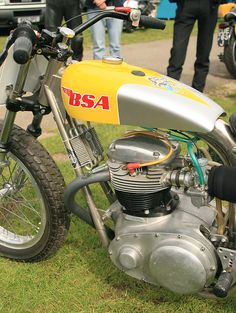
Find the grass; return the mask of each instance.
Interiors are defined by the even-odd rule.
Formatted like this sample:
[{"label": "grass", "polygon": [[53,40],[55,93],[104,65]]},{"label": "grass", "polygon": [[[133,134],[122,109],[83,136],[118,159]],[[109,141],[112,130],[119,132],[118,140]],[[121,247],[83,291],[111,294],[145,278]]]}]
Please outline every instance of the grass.
[{"label": "grass", "polygon": [[[168,291],[131,278],[118,270],[111,262],[106,252],[101,246],[98,237],[93,229],[74,217],[72,221],[70,231],[65,244],[55,256],[43,262],[31,264],[18,263],[4,259],[0,259],[1,284],[0,307],[0,312],[7,313],[76,313],[80,312],[89,313],[124,313],[128,312],[143,313],[212,313],[234,313],[236,305],[236,294],[224,300],[206,299],[196,296],[180,296]],[[105,148],[115,138],[125,131],[125,127],[102,126],[98,125],[97,129]],[[64,148],[56,132],[51,138],[46,138],[42,141],[44,145],[55,158],[59,154],[64,153]],[[235,109],[235,95],[230,95],[220,99],[215,99],[224,107],[227,112],[232,113]],[[73,173],[68,161],[57,161],[59,166],[67,182],[72,181]],[[95,188],[95,198],[99,206],[103,207],[105,203],[98,188]]]}]

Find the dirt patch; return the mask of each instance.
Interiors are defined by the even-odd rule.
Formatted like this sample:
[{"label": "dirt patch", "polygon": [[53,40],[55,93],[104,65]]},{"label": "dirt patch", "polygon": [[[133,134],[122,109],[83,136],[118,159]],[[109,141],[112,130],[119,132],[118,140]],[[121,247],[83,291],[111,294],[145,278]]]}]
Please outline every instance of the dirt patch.
[{"label": "dirt patch", "polygon": [[232,95],[235,95],[235,101],[236,99],[236,81],[233,81],[221,86],[216,87],[218,88],[213,88],[207,91],[207,95],[211,98],[212,97],[226,98]]},{"label": "dirt patch", "polygon": [[56,153],[58,154],[53,154],[52,157],[54,160],[55,161],[62,161],[60,162],[64,161],[68,161],[68,156],[66,154],[60,153]]}]

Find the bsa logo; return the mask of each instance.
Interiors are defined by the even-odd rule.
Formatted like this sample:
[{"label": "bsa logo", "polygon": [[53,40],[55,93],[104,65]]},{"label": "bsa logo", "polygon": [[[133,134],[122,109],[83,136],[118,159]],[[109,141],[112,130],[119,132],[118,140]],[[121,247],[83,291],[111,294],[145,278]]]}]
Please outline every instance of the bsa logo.
[{"label": "bsa logo", "polygon": [[109,110],[110,108],[109,97],[107,96],[100,96],[100,98],[96,99],[95,95],[89,94],[82,94],[74,92],[70,89],[63,87],[62,88],[63,92],[69,97],[69,105],[74,106],[80,106],[84,108],[86,108],[95,109],[99,107],[104,110]]}]

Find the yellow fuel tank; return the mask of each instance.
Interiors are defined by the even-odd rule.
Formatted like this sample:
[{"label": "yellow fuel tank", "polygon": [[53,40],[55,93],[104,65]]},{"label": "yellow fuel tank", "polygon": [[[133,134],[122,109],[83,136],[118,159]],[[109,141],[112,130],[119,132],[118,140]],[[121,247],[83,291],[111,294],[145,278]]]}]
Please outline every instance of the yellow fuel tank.
[{"label": "yellow fuel tank", "polygon": [[115,124],[120,124],[119,118],[117,98],[117,94],[120,87],[128,82],[131,84],[151,85],[149,81],[144,78],[148,74],[146,69],[145,73],[137,67],[129,65],[121,60],[108,58],[104,60],[99,60],[83,61],[69,66],[63,74],[61,83],[62,89],[62,96],[65,107],[69,115],[74,118],[83,120]]},{"label": "yellow fuel tank", "polygon": [[[84,61],[72,64],[67,67],[64,72],[61,79],[61,90],[63,102],[67,112],[70,116],[76,119],[101,123],[131,125],[150,127],[162,127],[180,129],[202,130],[202,125],[199,121],[210,115],[212,115],[211,128],[217,117],[224,111],[202,94],[179,82],[156,72],[128,64],[118,59],[109,58],[104,60],[98,60]],[[198,119],[195,118],[199,115]]]}]

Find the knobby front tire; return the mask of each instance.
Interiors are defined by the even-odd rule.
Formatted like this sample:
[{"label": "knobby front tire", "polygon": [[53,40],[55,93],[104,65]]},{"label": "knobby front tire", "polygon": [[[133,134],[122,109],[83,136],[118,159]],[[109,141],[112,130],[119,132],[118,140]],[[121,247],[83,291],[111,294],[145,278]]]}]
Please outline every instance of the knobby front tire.
[{"label": "knobby front tire", "polygon": [[8,147],[8,151],[5,164],[0,169],[0,255],[6,257],[20,261],[30,262],[43,260],[54,254],[61,246],[64,242],[70,224],[69,213],[63,203],[64,181],[62,176],[55,163],[48,153],[36,139],[18,126],[14,126],[11,135]]}]

